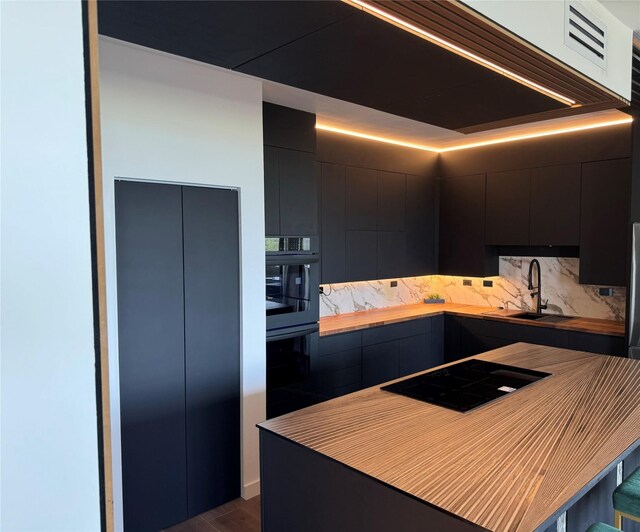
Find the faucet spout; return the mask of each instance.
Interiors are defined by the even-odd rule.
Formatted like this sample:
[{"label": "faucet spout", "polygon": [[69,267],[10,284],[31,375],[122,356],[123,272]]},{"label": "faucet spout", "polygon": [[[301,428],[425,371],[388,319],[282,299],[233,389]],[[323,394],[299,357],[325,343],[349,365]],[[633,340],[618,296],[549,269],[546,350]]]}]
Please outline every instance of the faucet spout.
[{"label": "faucet spout", "polygon": [[[528,275],[528,290],[531,290],[531,298],[537,297],[536,308],[536,313],[540,314],[542,310],[547,308],[547,301],[543,305],[541,296],[542,288],[541,275],[540,262],[535,258],[530,261]],[[534,269],[536,270],[537,286],[533,285],[534,277]]]}]

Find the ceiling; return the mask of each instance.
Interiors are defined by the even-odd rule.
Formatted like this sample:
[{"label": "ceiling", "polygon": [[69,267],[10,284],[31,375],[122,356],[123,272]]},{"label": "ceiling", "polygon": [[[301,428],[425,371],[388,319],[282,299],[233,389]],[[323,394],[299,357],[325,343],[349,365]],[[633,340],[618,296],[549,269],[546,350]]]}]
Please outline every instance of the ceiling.
[{"label": "ceiling", "polygon": [[264,101],[316,113],[319,122],[335,127],[363,132],[420,145],[434,145],[440,148],[555,127],[569,127],[590,123],[596,119],[611,120],[627,116],[619,111],[611,110],[467,134],[456,131],[458,127],[556,108],[563,104],[341,2],[329,1],[289,2],[256,2],[124,1],[99,0],[99,33],[103,35],[208,64],[262,80]]},{"label": "ceiling", "polygon": [[600,0],[600,2],[606,8],[617,18],[624,24],[635,32],[640,34],[640,0]]},{"label": "ceiling", "polygon": [[556,100],[347,4],[339,1],[262,1],[223,2],[101,0],[98,5],[100,34],[181,56],[374,109],[404,118],[453,130],[544,112],[566,109],[566,105]]}]

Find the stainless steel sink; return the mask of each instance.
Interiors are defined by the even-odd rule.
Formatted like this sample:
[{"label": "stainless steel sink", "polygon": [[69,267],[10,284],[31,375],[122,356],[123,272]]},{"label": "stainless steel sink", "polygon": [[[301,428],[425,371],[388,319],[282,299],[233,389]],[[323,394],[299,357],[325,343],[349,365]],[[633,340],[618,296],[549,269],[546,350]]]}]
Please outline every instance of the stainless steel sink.
[{"label": "stainless steel sink", "polygon": [[525,312],[525,313],[508,316],[511,318],[546,323],[559,323],[567,321],[574,319],[573,317],[569,317],[560,315],[544,314],[539,314],[531,312]]}]

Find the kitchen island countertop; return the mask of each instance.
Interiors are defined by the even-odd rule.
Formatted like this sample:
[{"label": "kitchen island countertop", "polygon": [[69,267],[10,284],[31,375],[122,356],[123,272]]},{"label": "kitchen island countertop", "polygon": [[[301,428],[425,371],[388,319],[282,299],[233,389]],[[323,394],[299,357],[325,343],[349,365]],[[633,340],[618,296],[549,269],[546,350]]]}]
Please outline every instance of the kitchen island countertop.
[{"label": "kitchen island countertop", "polygon": [[[469,412],[461,413],[384,391],[376,386],[259,424],[261,432],[276,435],[362,475],[471,526],[498,531],[530,531],[548,525],[610,471],[640,443],[640,361],[556,348],[519,343],[472,357],[552,373],[549,377]],[[265,475],[265,501],[269,500],[269,476]]]}]

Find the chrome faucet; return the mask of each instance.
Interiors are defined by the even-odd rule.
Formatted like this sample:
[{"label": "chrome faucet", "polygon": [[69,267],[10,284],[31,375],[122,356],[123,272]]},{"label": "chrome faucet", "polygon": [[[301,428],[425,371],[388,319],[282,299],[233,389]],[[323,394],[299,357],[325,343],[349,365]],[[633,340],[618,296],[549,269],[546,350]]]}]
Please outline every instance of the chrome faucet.
[{"label": "chrome faucet", "polygon": [[[534,258],[530,263],[529,267],[528,276],[528,290],[530,290],[532,299],[537,296],[536,313],[540,314],[543,309],[547,309],[548,299],[546,299],[543,305],[541,297],[541,284],[541,274],[540,265],[538,260]],[[533,281],[533,271],[535,265],[537,272],[537,287],[534,288]]]}]

